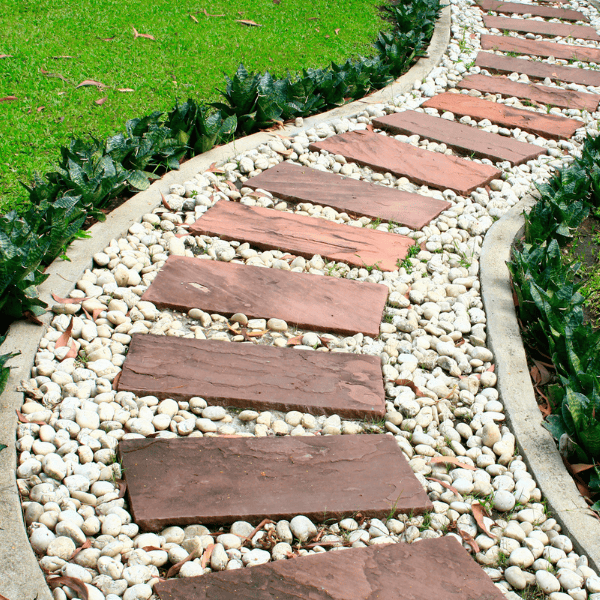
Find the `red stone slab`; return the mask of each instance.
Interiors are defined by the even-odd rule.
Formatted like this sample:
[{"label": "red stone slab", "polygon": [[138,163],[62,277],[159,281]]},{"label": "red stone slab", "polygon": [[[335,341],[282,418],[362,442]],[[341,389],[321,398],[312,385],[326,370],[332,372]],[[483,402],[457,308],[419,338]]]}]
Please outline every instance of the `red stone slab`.
[{"label": "red stone slab", "polygon": [[589,86],[600,86],[600,71],[545,63],[540,61],[517,58],[485,52],[479,52],[476,58],[475,65],[487,70],[503,73],[514,73],[525,74],[534,79],[542,79],[549,78],[553,80]]},{"label": "red stone slab", "polygon": [[254,567],[158,582],[154,587],[161,600],[310,600],[501,600],[505,597],[455,538],[447,536],[436,539],[426,539],[413,544],[389,544],[322,553],[264,564]]},{"label": "red stone slab", "polygon": [[484,165],[456,157],[428,151],[396,140],[390,137],[363,130],[334,136],[318,142],[311,143],[309,147],[312,151],[326,150],[334,154],[341,154],[348,160],[367,166],[376,171],[390,172],[398,176],[405,176],[415,183],[443,190],[450,189],[461,195],[468,195],[478,187],[483,187],[493,179],[499,177],[500,171],[488,165]]},{"label": "red stone slab", "polygon": [[477,120],[487,119],[492,123],[511,128],[518,128],[546,138],[555,139],[568,138],[572,136],[577,129],[584,126],[582,122],[557,115],[539,113],[527,110],[515,108],[462,94],[451,93],[447,92],[434,97],[422,104],[423,108],[429,107],[452,112],[459,117],[467,115]]},{"label": "red stone slab", "polygon": [[534,40],[522,39],[509,36],[502,36],[486,34],[482,34],[480,39],[482,49],[487,50],[493,50],[544,57],[553,57],[559,59],[571,60],[571,59],[590,62],[600,62],[600,49],[594,48]]},{"label": "red stone slab", "polygon": [[463,153],[471,154],[494,161],[508,161],[514,164],[519,164],[535,158],[546,151],[542,148],[518,141],[512,138],[483,131],[473,127],[415,111],[405,111],[398,113],[393,113],[373,120],[373,124],[382,129],[388,130],[395,134],[416,135],[442,143]]},{"label": "red stone slab", "polygon": [[258,522],[267,517],[274,520],[286,519],[301,514],[313,519],[342,518],[359,512],[368,517],[386,517],[395,508],[398,512],[419,514],[432,509],[432,504],[412,470],[393,436],[370,434],[335,436],[293,436],[260,438],[236,437],[145,439],[122,440],[119,444],[119,452],[124,470],[130,504],[135,523],[145,530],[157,531],[169,525],[206,524],[225,524],[240,520]]},{"label": "red stone slab", "polygon": [[484,15],[483,19],[485,27],[508,31],[514,31],[520,33],[531,33],[539,35],[555,37],[558,36],[568,38],[600,41],[600,37],[594,28],[590,26],[561,23],[539,21],[531,19],[522,19]]},{"label": "red stone slab", "polygon": [[[188,339],[177,337],[135,334],[131,342],[118,385],[118,390],[133,392],[140,397],[150,395],[163,399],[187,400],[196,396],[204,397],[211,405],[229,406],[288,412],[294,410],[318,415],[336,414],[349,419],[379,418],[385,415],[385,398],[379,357],[346,353],[325,353],[264,345],[228,343],[224,341]],[[177,360],[165,360],[165,357],[177,357]]]},{"label": "red stone slab", "polygon": [[475,0],[482,10],[489,10],[501,13],[510,14],[528,14],[548,18],[555,18],[568,21],[578,21],[589,22],[588,17],[578,11],[570,9],[547,7],[549,6],[541,6],[534,4],[528,4],[517,2],[505,2],[498,0]]},{"label": "red stone slab", "polygon": [[246,181],[243,185],[256,189],[263,189],[284,200],[294,202],[308,202],[331,207],[339,211],[358,216],[364,216],[395,222],[418,231],[443,211],[449,209],[451,205],[447,202],[422,195],[407,192],[297,165],[289,162],[283,162]]},{"label": "red stone slab", "polygon": [[398,262],[404,259],[415,242],[407,237],[363,227],[355,227],[318,218],[293,214],[266,208],[246,206],[236,202],[219,201],[189,228],[193,235],[214,235],[226,240],[237,240],[246,241],[261,249],[277,249],[310,258],[317,253],[328,260],[344,262],[357,267],[377,264],[379,269],[383,271],[398,270]]},{"label": "red stone slab", "polygon": [[530,84],[519,82],[515,82],[503,76],[488,76],[479,74],[469,75],[458,82],[457,87],[463,89],[475,89],[485,93],[498,94],[508,97],[515,97],[532,101],[542,105],[555,106],[561,108],[584,109],[594,113],[600,99],[599,95],[580,92],[536,84]]},{"label": "red stone slab", "polygon": [[305,273],[301,273],[188,257],[170,256],[164,266],[143,296],[143,300],[152,302],[159,307],[187,312],[192,308],[199,308],[208,312],[229,315],[243,313],[250,318],[279,318],[285,320],[289,325],[309,329],[348,334],[362,333],[374,337],[378,336],[380,323],[389,288],[383,285]]}]

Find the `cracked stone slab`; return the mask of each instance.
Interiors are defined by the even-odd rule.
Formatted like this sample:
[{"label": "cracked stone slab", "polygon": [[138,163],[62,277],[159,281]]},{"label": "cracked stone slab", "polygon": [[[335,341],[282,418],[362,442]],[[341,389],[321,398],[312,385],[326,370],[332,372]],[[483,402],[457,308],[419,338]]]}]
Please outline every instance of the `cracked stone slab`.
[{"label": "cracked stone slab", "polygon": [[476,58],[475,65],[488,70],[503,73],[521,73],[535,79],[543,79],[548,78],[563,82],[573,83],[588,86],[600,86],[600,71],[589,69],[583,69],[554,64],[549,64],[538,61],[493,54],[488,52],[479,52]]},{"label": "cracked stone slab", "polygon": [[206,524],[224,524],[242,520],[257,523],[266,517],[275,520],[288,519],[300,514],[319,522],[325,516],[337,519],[360,512],[367,517],[386,517],[392,512],[420,514],[432,510],[433,506],[393,436],[368,434],[342,436],[226,437],[122,440],[119,444],[119,453],[123,464],[129,500],[135,522],[144,530],[157,531],[169,525]]},{"label": "cracked stone slab", "polygon": [[243,184],[253,189],[262,189],[283,200],[294,202],[308,202],[330,207],[349,214],[391,221],[418,230],[451,206],[448,202],[419,194],[411,193],[302,166],[287,162],[283,162],[248,180]]},{"label": "cracked stone slab", "polygon": [[546,18],[554,18],[569,21],[580,21],[589,22],[589,18],[579,11],[570,9],[558,8],[518,2],[504,2],[500,0],[476,0],[477,5],[483,10],[487,11],[489,10],[500,13],[538,16]]},{"label": "cracked stone slab", "polygon": [[511,128],[518,128],[545,138],[558,139],[571,137],[577,129],[584,126],[582,122],[557,115],[549,114],[543,114],[523,109],[519,109],[462,94],[446,92],[433,97],[422,104],[423,109],[429,107],[444,111],[449,111],[460,117],[467,115],[477,120],[487,119],[492,123]]},{"label": "cracked stone slab", "polygon": [[340,154],[350,161],[367,166],[375,171],[388,172],[400,177],[405,176],[414,183],[442,190],[450,189],[461,195],[468,195],[477,188],[486,186],[491,180],[499,177],[501,172],[493,167],[476,163],[462,158],[429,151],[401,142],[390,137],[373,133],[367,130],[362,130],[334,136],[308,145],[312,151],[326,150],[334,154]]},{"label": "cracked stone slab", "polygon": [[485,93],[496,94],[528,100],[542,105],[555,106],[561,108],[583,109],[593,113],[596,109],[599,101],[599,96],[594,94],[580,92],[536,84],[530,84],[519,82],[515,82],[503,76],[489,76],[477,74],[472,74],[462,79],[456,86],[461,89],[474,89]]},{"label": "cracked stone slab", "polygon": [[553,56],[554,58],[570,60],[574,59],[589,62],[600,62],[600,49],[594,48],[534,40],[522,39],[509,36],[502,36],[486,34],[482,34],[480,41],[483,50],[494,50],[534,56],[547,57]]},{"label": "cracked stone slab", "polygon": [[[232,406],[259,410],[296,411],[318,415],[336,414],[349,419],[382,418],[385,414],[385,397],[379,357],[346,353],[327,353],[246,343],[240,344],[214,340],[189,339],[170,336],[144,335],[134,334],[118,385],[118,391],[131,391],[140,397],[150,395],[163,399],[188,400],[196,395],[206,399],[211,405]],[[174,356],[178,357],[177,361],[164,360]]]},{"label": "cracked stone slab", "polygon": [[161,600],[238,600],[243,597],[258,600],[297,600],[301,598],[313,600],[429,600],[436,598],[447,600],[502,600],[504,596],[485,573],[455,539],[447,536],[439,538],[423,540],[413,544],[387,544],[322,553],[240,569],[156,583],[155,588]]},{"label": "cracked stone slab", "polygon": [[512,138],[480,130],[471,126],[414,111],[409,110],[373,119],[374,126],[387,130],[395,134],[411,135],[416,134],[423,138],[442,143],[462,153],[488,159],[495,161],[508,161],[515,165],[531,160],[544,153],[545,149],[534,145],[518,141]]},{"label": "cracked stone slab", "polygon": [[359,332],[374,337],[379,336],[379,328],[389,289],[384,285],[305,273],[301,273],[191,257],[170,256],[163,267],[142,297],[144,301],[152,302],[158,307],[187,312],[193,308],[199,308],[207,312],[230,316],[236,313],[243,313],[249,318],[279,318],[291,325],[303,328],[352,335]]},{"label": "cracked stone slab", "polygon": [[484,15],[483,19],[485,27],[509,31],[515,31],[521,33],[531,33],[546,36],[558,36],[566,38],[580,39],[596,41],[600,41],[600,37],[594,28],[590,26],[565,23],[546,22],[529,19],[522,19]]},{"label": "cracked stone slab", "polygon": [[325,219],[308,216],[292,214],[272,209],[248,206],[235,202],[222,201],[217,203],[199,218],[190,228],[190,234],[218,236],[223,239],[245,241],[260,249],[276,249],[309,258],[317,254],[330,261],[340,261],[355,267],[377,264],[381,271],[392,271],[398,269],[398,264],[407,256],[409,249],[416,242],[408,237],[363,227],[354,227],[329,221]]}]

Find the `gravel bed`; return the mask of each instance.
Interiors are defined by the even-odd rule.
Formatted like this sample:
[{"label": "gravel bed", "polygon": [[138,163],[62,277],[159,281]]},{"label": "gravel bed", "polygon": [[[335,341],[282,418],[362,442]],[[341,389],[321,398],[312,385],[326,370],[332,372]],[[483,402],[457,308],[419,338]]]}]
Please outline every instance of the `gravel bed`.
[{"label": "gravel bed", "polygon": [[[452,39],[441,65],[392,104],[370,106],[353,118],[321,125],[289,139],[273,135],[273,140],[171,189],[164,206],[150,213],[94,257],[95,267],[85,273],[70,296],[82,302],[54,305],[55,317],[38,350],[31,379],[21,383],[27,397],[18,434],[19,465],[17,473],[30,540],[45,572],[76,577],[88,584],[89,600],[145,600],[157,598],[152,587],[172,566],[195,554],[171,576],[190,577],[212,571],[237,569],[300,555],[385,543],[409,542],[449,535],[457,538],[510,600],[537,588],[551,600],[600,600],[600,580],[546,508],[542,495],[519,455],[495,388],[494,357],[486,347],[486,318],[479,291],[479,255],[486,230],[536,184],[578,155],[586,130],[597,132],[598,113],[553,108],[550,112],[581,120],[581,127],[570,141],[557,141],[463,117],[459,122],[548,148],[549,154],[515,168],[506,162],[496,164],[503,176],[466,197],[413,185],[405,178],[377,173],[325,152],[308,152],[308,143],[339,133],[368,127],[373,117],[418,107],[427,98],[454,87],[464,74],[484,72],[472,64],[479,48],[479,34],[488,32],[471,0],[452,0]],[[338,522],[314,523],[301,514],[288,521],[267,522],[260,531],[245,521],[218,529],[197,525],[167,528],[158,534],[140,533],[120,492],[121,468],[114,455],[119,440],[143,437],[212,436],[353,435],[368,432],[394,436],[435,507],[427,516],[392,515],[385,521],[353,515]],[[112,390],[134,332],[293,347],[320,352],[347,352],[380,356],[385,384],[387,414],[381,422],[360,422],[293,412],[239,410],[208,405],[202,397],[180,402]],[[186,314],[163,310],[139,299],[170,254],[374,282],[390,288],[378,339],[359,334],[347,337],[297,329],[278,319],[249,319],[241,313],[229,318],[195,309]],[[314,255],[309,259],[254,248],[249,243],[188,234],[188,227],[217,201],[233,201],[411,236],[422,248],[395,272],[382,272],[370,264],[358,269]],[[246,180],[283,160],[449,201],[452,206],[420,231],[346,214],[310,202],[295,205],[243,186]],[[450,155],[448,147],[415,137],[394,136],[401,141]],[[597,10],[575,1],[565,6],[580,10],[600,26]],[[55,600],[77,597],[74,591],[61,586],[53,591]],[[461,465],[429,464],[434,456],[456,457]],[[545,113],[547,109],[524,107],[516,98],[490,100]],[[599,89],[561,83],[564,88],[599,93]],[[71,324],[73,343],[66,347],[61,336]],[[203,567],[202,554],[214,543],[210,557]],[[592,41],[568,40],[575,44],[597,47]],[[475,520],[483,509],[485,531]],[[527,82],[527,76],[512,74],[511,79]],[[446,112],[440,117],[454,121],[454,115]],[[90,545],[73,555],[89,539]]]}]

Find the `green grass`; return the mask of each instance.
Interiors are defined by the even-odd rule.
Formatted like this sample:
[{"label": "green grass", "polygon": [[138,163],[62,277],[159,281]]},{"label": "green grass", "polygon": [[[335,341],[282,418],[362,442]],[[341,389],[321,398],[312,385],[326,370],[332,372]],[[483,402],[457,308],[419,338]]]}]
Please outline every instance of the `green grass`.
[{"label": "green grass", "polygon": [[[59,146],[65,145],[69,138],[93,135],[101,139],[122,129],[126,120],[160,110],[171,110],[177,98],[183,101],[189,97],[206,102],[218,100],[217,87],[224,88],[223,72],[232,76],[241,61],[249,69],[283,75],[287,69],[293,72],[310,67],[324,67],[332,61],[341,62],[350,57],[372,54],[371,44],[380,30],[390,28],[377,11],[382,0],[318,0],[308,3],[297,0],[240,0],[234,3],[223,0],[200,3],[193,0],[167,1],[67,0],[61,3],[44,0],[4,0],[0,13],[0,54],[13,55],[0,60],[0,97],[16,96],[18,100],[0,102],[2,121],[0,140],[0,214],[26,201],[26,192],[18,185],[19,180],[29,183],[34,172],[46,173],[57,160]],[[101,82],[107,87],[74,87],[85,79]],[[263,27],[245,26],[235,19],[253,20]],[[156,41],[134,36],[133,27],[140,33],[153,35]],[[63,77],[44,75],[41,70]],[[118,92],[130,88],[134,92]]]}]

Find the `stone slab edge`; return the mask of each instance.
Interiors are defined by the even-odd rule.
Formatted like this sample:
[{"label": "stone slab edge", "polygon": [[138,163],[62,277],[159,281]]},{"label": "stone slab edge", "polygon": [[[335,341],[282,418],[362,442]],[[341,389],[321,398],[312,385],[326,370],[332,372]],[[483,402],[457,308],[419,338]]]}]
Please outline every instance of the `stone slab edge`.
[{"label": "stone slab edge", "polygon": [[548,504],[553,516],[560,524],[564,533],[572,539],[577,552],[587,556],[591,567],[598,571],[600,567],[600,522],[592,514],[565,467],[552,436],[542,425],[543,419],[537,404],[528,368],[514,304],[508,269],[506,263],[510,258],[512,242],[524,232],[523,211],[532,207],[536,201],[531,195],[523,199],[494,224],[485,237],[480,260],[482,298],[487,318],[487,331],[489,346],[494,354],[498,379],[497,386],[507,419],[524,460]]},{"label": "stone slab edge", "polygon": [[[21,351],[20,355],[9,361],[11,372],[5,391],[0,397],[0,442],[8,447],[0,453],[0,593],[10,600],[52,600],[52,596],[28,540],[23,520],[19,495],[16,484],[16,453],[15,444],[17,420],[15,411],[23,404],[23,394],[15,391],[20,379],[29,378],[36,351],[51,319],[51,313],[42,317],[45,326],[38,326],[25,322],[17,322],[11,325],[7,338],[1,349],[2,353]],[[221,163],[236,155],[277,138],[271,133],[259,132],[214,149],[189,160],[178,170],[168,172],[145,191],[137,194],[109,215],[104,223],[98,223],[90,229],[91,239],[75,241],[66,252],[71,262],[59,260],[53,262],[46,271],[50,276],[39,288],[41,299],[52,304],[51,293],[67,297],[85,270],[91,267],[93,254],[103,250],[111,240],[124,234],[132,223],[139,221],[143,215],[157,207],[161,201],[160,192],[167,194],[170,185],[185,181],[214,162]],[[364,105],[391,102],[394,97],[410,90],[416,80],[422,80],[438,65],[450,41],[450,6],[446,4],[437,23],[426,56],[418,60],[407,73],[385,88],[357,101],[305,119],[302,127],[288,126],[279,132],[285,135],[293,135],[324,122],[331,124],[362,111]]]}]

